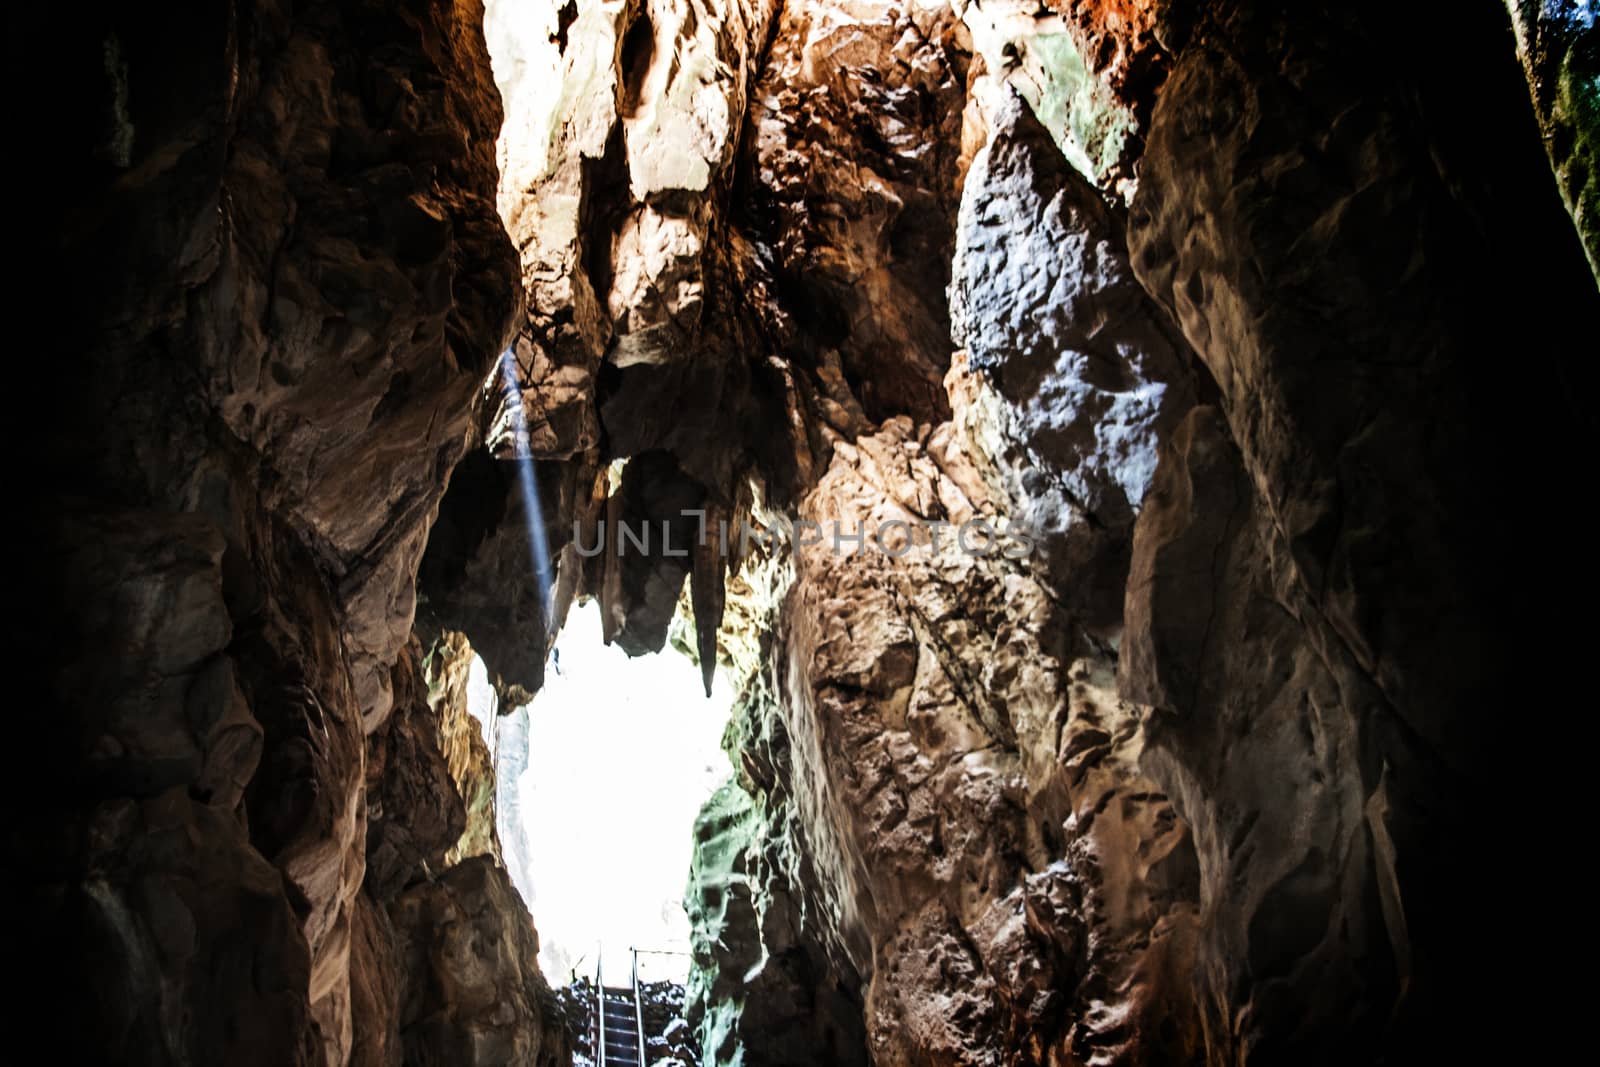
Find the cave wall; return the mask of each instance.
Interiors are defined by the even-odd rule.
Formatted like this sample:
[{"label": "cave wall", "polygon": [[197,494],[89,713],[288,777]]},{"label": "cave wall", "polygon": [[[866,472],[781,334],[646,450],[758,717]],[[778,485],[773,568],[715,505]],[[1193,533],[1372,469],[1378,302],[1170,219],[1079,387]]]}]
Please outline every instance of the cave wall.
[{"label": "cave wall", "polygon": [[39,459],[26,516],[45,559],[26,584],[40,615],[18,640],[45,665],[40,740],[50,810],[7,831],[41,1020],[59,1020],[56,1055],[69,1062],[125,1064],[507,1062],[506,1047],[558,1062],[564,1037],[549,1029],[530,962],[508,970],[484,948],[498,941],[517,959],[534,939],[531,922],[492,861],[444,868],[466,815],[448,774],[412,628],[415,574],[450,472],[478,436],[481,387],[521,302],[515,253],[495,210],[498,103],[484,47],[480,4],[219,4],[29,12],[22,30],[38,51],[19,71],[59,91],[27,119],[47,177],[32,200],[49,289],[36,309],[51,329],[33,369],[48,405],[33,438]]},{"label": "cave wall", "polygon": [[[842,996],[861,997],[864,1045],[860,1063],[1010,1063],[1050,1056],[1123,1057],[1130,1062],[1190,1062],[1199,1029],[1184,984],[1194,936],[1195,856],[1185,828],[1140,768],[1144,710],[1117,699],[1115,658],[1096,626],[1119,612],[1136,504],[1154,471],[1159,432],[1192,400],[1186,349],[1134,279],[1119,226],[1088,179],[1077,172],[1019,95],[998,92],[983,146],[969,162],[960,212],[952,205],[950,311],[969,347],[960,349],[944,383],[949,417],[920,424],[907,413],[849,439],[834,433],[828,467],[797,511],[825,533],[798,550],[792,571],[756,571],[760,598],[777,604],[767,654],[746,684],[738,730],[730,739],[740,778],[707,808],[701,827],[703,867],[691,877],[718,981],[695,987],[707,1049],[739,1050],[747,1063],[803,1062],[843,1028],[828,1026],[807,1052],[765,1035],[801,1030],[836,1011]],[[1040,544],[1038,565],[968,550],[966,524],[978,518],[998,529],[1024,513]],[[882,523],[922,523],[917,534],[891,550],[848,544],[842,553],[833,537],[882,528]],[[762,985],[782,985],[772,971],[830,994],[831,1012]],[[1093,574],[1098,585],[1070,589],[1059,575]],[[719,989],[740,963],[756,980]]]},{"label": "cave wall", "polygon": [[[1567,495],[1555,458],[1582,451],[1596,291],[1585,266],[1583,119],[1575,87],[1592,34],[1544,7],[1541,52],[1494,8],[1316,12],[1216,3],[1078,7],[1055,30],[1082,49],[1074,66],[999,11],[972,15],[944,39],[968,77],[953,196],[924,201],[922,255],[949,256],[949,288],[895,300],[889,323],[931,305],[952,324],[943,403],[868,404],[848,363],[808,342],[817,321],[845,339],[817,278],[899,253],[892,221],[863,252],[854,193],[809,203],[837,166],[871,194],[913,168],[840,135],[791,156],[794,124],[752,115],[755,202],[738,221],[808,269],[806,285],[773,290],[799,396],[793,515],[824,524],[985,514],[1026,523],[1043,546],[1027,563],[983,562],[920,540],[900,559],[797,547],[795,572],[761,590],[780,603],[730,741],[739,775],[701,821],[699,1006],[706,1044],[755,1063],[786,1062],[819,1009],[789,985],[861,998],[871,1063],[1320,1063],[1472,1061],[1484,1031],[1458,1020],[1496,1018],[1497,976],[1526,970],[1540,921],[1511,913],[1481,866],[1487,849],[1538,850],[1547,835],[1489,797],[1501,765],[1502,707],[1571,700],[1575,635],[1529,630],[1528,620],[1558,617],[1580,537],[1490,502],[1498,485],[1544,500]],[[841,22],[876,42],[867,82],[894,84],[901,38],[867,6],[786,5],[772,51],[790,85],[827,84],[827,110],[852,93],[826,75]],[[929,104],[911,144],[936,145],[953,104]],[[1532,111],[1514,58],[1534,56]]]},{"label": "cave wall", "polygon": [[1600,280],[1600,173],[1596,169],[1596,142],[1600,135],[1600,33],[1591,4],[1506,0],[1541,135],[1565,205],[1575,225],[1596,278]]},{"label": "cave wall", "polygon": [[[1517,973],[1537,936],[1505,913],[1475,864],[1487,841],[1538,849],[1542,834],[1482,800],[1499,767],[1499,707],[1571,692],[1560,635],[1535,654],[1519,621],[1557,613],[1559,559],[1572,539],[1484,505],[1489,484],[1560,494],[1560,477],[1537,458],[1578,449],[1590,417],[1558,400],[1554,417],[1530,416],[1550,388],[1572,398],[1591,374],[1570,343],[1592,329],[1597,300],[1522,102],[1506,24],[1494,10],[1455,11],[1442,31],[1431,7],[1382,16],[1362,5],[1324,15],[1212,4],[1197,21],[1154,108],[1128,233],[1138,276],[1180,323],[1217,385],[1216,410],[1198,408],[1169,442],[1154,493],[1137,526],[1121,670],[1124,695],[1159,709],[1146,766],[1173,796],[1202,854],[1204,931],[1197,974],[1213,1062],[1423,1062],[1445,1054],[1472,1059],[1477,1038],[1459,1019],[1492,1011],[1494,996],[1476,975]],[[1443,46],[1417,57],[1398,41],[1427,31]],[[1524,655],[1555,656],[1537,679],[1514,666]],[[1504,379],[1493,370],[1508,358],[1541,370]]]}]

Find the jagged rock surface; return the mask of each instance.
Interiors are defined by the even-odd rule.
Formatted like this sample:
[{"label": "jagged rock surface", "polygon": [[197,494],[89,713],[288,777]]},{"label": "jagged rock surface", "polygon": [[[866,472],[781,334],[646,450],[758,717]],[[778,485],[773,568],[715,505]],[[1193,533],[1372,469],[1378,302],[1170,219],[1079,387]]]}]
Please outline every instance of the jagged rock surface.
[{"label": "jagged rock surface", "polygon": [[[1218,386],[1220,412],[1198,409],[1173,436],[1138,524],[1121,667],[1124,694],[1157,707],[1146,766],[1191,826],[1202,867],[1202,940],[1196,977],[1210,1063],[1432,1062],[1443,1055],[1473,1059],[1478,1038],[1458,1021],[1493,1012],[1492,995],[1474,976],[1517,969],[1522,939],[1494,921],[1470,937],[1495,895],[1471,859],[1480,842],[1518,833],[1478,802],[1500,767],[1497,708],[1564,683],[1507,669],[1529,648],[1511,620],[1538,617],[1558,581],[1540,560],[1561,559],[1565,532],[1532,536],[1507,513],[1484,513],[1483,486],[1509,480],[1535,496],[1560,491],[1539,458],[1576,447],[1576,421],[1508,416],[1517,428],[1489,439],[1481,431],[1511,414],[1538,411],[1543,384],[1495,379],[1485,371],[1504,351],[1548,352],[1552,379],[1572,383],[1589,377],[1560,340],[1594,320],[1596,296],[1559,209],[1520,94],[1507,36],[1492,11],[1467,16],[1441,4],[1396,17],[1366,4],[1327,14],[1273,13],[1249,4],[1211,4],[1155,104],[1129,246],[1141,280],[1175,315]],[[1393,42],[1451,19],[1450,46],[1417,63]],[[1539,264],[1488,282],[1472,263],[1486,253],[1494,263]],[[1484,153],[1476,132],[1488,124],[1504,132],[1499,152]],[[1346,77],[1355,56],[1380,77]],[[1514,310],[1531,302],[1548,310],[1534,321]]]},{"label": "jagged rock surface", "polygon": [[[803,924],[830,981],[860,980],[874,1062],[980,1062],[1063,1054],[1068,1062],[1350,1062],[1419,1055],[1447,1029],[1446,1003],[1487,1004],[1483,989],[1467,991],[1470,915],[1494,910],[1486,895],[1444,888],[1469,881],[1471,786],[1488,787],[1494,699],[1515,699],[1495,644],[1544,594],[1511,578],[1526,539],[1508,514],[1471,519],[1486,470],[1547,485],[1533,445],[1508,451],[1473,433],[1505,405],[1478,369],[1529,341],[1470,265],[1475,240],[1520,264],[1574,244],[1552,219],[1522,105],[1508,89],[1506,31],[1481,13],[1451,22],[1452,57],[1417,65],[1374,37],[1375,12],[1277,15],[1218,5],[1148,5],[1131,21],[1081,11],[1125,56],[1146,48],[1151,77],[1122,82],[1123,104],[1150,123],[1132,210],[1131,254],[1121,252],[1122,213],[1065,180],[1034,120],[1088,177],[1124,192],[1133,187],[1061,143],[1073,126],[1035,81],[1022,114],[1010,93],[1044,49],[1017,49],[1018,66],[988,64],[1004,16],[967,17],[987,65],[973,80],[965,144],[976,145],[954,248],[952,425],[864,420],[838,398],[799,410],[832,430],[807,439],[816,488],[800,505],[804,517],[945,517],[963,505],[1047,523],[1042,565],[1006,578],[1004,608],[986,612],[985,576],[944,579],[930,545],[901,560],[845,563],[811,548],[778,621],[761,720],[782,725],[776,791],[754,740],[775,728],[743,730],[741,789],[708,807],[701,837],[712,855],[743,839],[733,873],[702,872],[715,900],[727,879],[738,901],[710,931],[763,929],[782,870],[804,872]],[[1019,800],[943,816],[939,773],[903,770],[948,741],[913,729],[919,705],[959,724]],[[1565,253],[1514,283],[1524,306],[1562,304],[1535,326],[1559,382],[1588,380],[1557,337],[1580,335],[1596,295]],[[1085,820],[1075,801],[1121,785],[1149,808],[1148,823],[1117,803]],[[1487,116],[1511,138],[1499,155],[1474,150],[1471,133]],[[1385,55],[1378,91],[1347,76],[1356,56]],[[1048,909],[1029,896],[1041,872],[1071,872]],[[1559,423],[1524,430],[1558,454],[1575,447]],[[700,962],[732,971],[763,958],[750,946]],[[1115,549],[1120,558],[1072,548],[1072,524]],[[1106,388],[1092,357],[1111,353],[1127,392]],[[1021,630],[1022,656],[985,645],[1006,624]],[[1053,736],[1027,716],[1066,723],[1054,761],[1035,739]],[[1476,944],[1486,961],[1515,955],[1503,931]],[[998,918],[1012,888],[1028,906],[1015,932]],[[707,1040],[737,1029],[737,982],[720,1018]],[[989,876],[982,892],[955,893],[963,863]],[[1519,224],[1496,217],[1495,194],[1528,206]],[[1086,247],[1051,234],[1068,221],[1099,240]],[[1043,671],[1013,699],[1012,662]],[[951,692],[927,695],[929,663],[953,678]],[[1028,585],[1053,617],[1029,625]],[[985,862],[996,839],[1026,858]],[[1419,34],[1439,24],[1421,11],[1401,21]],[[1127,539],[1152,484],[1131,564]],[[1128,856],[1170,860],[1118,875]],[[710,1021],[718,984],[700,984]],[[1538,410],[1532,384],[1517,410]]]},{"label": "jagged rock surface", "polygon": [[480,722],[470,711],[468,687],[474,649],[460,633],[446,633],[436,642],[425,663],[429,705],[433,713],[438,743],[455,793],[460,797],[466,811],[461,830],[451,842],[444,861],[452,864],[474,855],[487,855],[501,861],[497,808],[497,780],[494,754]]},{"label": "jagged rock surface", "polygon": [[[689,898],[698,942],[691,1011],[709,1055],[749,1062],[997,1063],[1055,1055],[1182,1063],[1200,1044],[1198,1019],[1182,997],[1197,897],[1192,845],[1159,792],[1140,775],[1141,711],[1115,698],[1115,660],[1078,626],[1115,626],[1136,510],[1153,474],[1158,438],[1192,401],[1187,346],[1134,279],[1123,247],[1120,216],[1069,164],[1056,139],[1008,88],[966,105],[964,28],[929,8],[875,22],[876,8],[788,7],[773,52],[796,79],[827,83],[840,42],[891,65],[898,17],[931,20],[904,78],[953,70],[924,90],[921,135],[903,106],[892,144],[952,139],[914,160],[864,151],[875,172],[920,182],[914,226],[932,233],[917,250],[918,302],[890,301],[900,319],[919,315],[924,365],[942,375],[957,343],[965,346],[936,403],[907,391],[866,402],[850,384],[899,380],[867,360],[819,362],[813,325],[777,337],[795,341],[797,379],[815,384],[798,411],[814,479],[798,515],[830,532],[912,520],[947,524],[937,549],[925,537],[903,558],[834,556],[829,543],[801,551],[794,590],[779,571],[756,596],[730,594],[734,617],[752,623],[740,601],[782,602],[756,625],[775,632],[766,656],[728,658],[746,685],[730,741],[739,775],[703,812]],[[854,228],[855,142],[835,134],[822,148],[793,142],[819,133],[769,104],[754,118],[758,175],[780,225],[753,231],[802,263],[849,266],[853,301],[873,300],[862,264],[893,277],[901,250],[892,227]],[[956,527],[976,517],[1002,528],[1010,515],[1039,531],[1038,565],[967,557]],[[815,294],[780,285],[774,324],[815,321]],[[870,98],[876,76],[857,72],[844,82],[827,99]],[[865,1032],[839,1023],[860,999]],[[956,112],[968,130],[953,154]]]},{"label": "jagged rock surface", "polygon": [[[795,801],[808,834],[819,880],[842,910],[838,921],[872,947],[856,966],[870,976],[866,995],[869,1047],[873,1063],[1001,1063],[1059,1056],[1185,1063],[1195,1040],[1180,977],[1189,957],[1196,870],[1187,832],[1158,791],[1140,775],[1141,710],[1116,699],[1111,661],[1078,633],[1042,585],[1002,555],[971,555],[948,533],[940,544],[912,542],[897,559],[806,548],[786,615],[779,665],[795,779],[812,783]],[[900,419],[836,452],[834,464],[802,506],[816,520],[849,528],[916,519],[962,523],[992,511],[992,501],[969,502],[957,487],[976,478],[947,435]]]},{"label": "jagged rock surface", "polygon": [[[474,434],[481,386],[520,303],[515,253],[494,210],[493,140],[501,116],[484,49],[478,3],[442,5],[232,3],[161,11],[128,8],[30,14],[30,39],[55,58],[47,82],[66,86],[37,145],[58,175],[32,209],[53,226],[39,269],[80,280],[69,312],[54,293],[37,310],[60,323],[39,363],[73,378],[40,394],[72,395],[73,414],[52,417],[40,440],[44,561],[39,574],[48,716],[45,746],[73,769],[51,815],[13,836],[11,861],[29,873],[25,956],[40,955],[41,1021],[69,1013],[56,1055],[70,1062],[148,1064],[399,1062],[406,1025],[402,1002],[429,974],[407,971],[382,904],[445,850],[462,814],[430,732],[411,628],[416,570],[447,479]],[[459,881],[454,890],[464,911],[506,910],[489,885]],[[513,1025],[535,1039],[541,1017],[530,1008]]]},{"label": "jagged rock surface", "polygon": [[1564,201],[1582,241],[1596,280],[1600,280],[1600,139],[1600,32],[1592,5],[1558,0],[1508,0],[1507,4],[1543,140]]},{"label": "jagged rock surface", "polygon": [[642,981],[640,991],[640,1000],[646,1043],[646,1058],[648,1064],[660,1064],[664,1067],[700,1067],[700,1048],[685,1020],[685,986],[672,981]]},{"label": "jagged rock surface", "polygon": [[[467,457],[454,471],[419,568],[418,632],[437,640],[450,633],[472,641],[472,650],[482,657],[505,706],[520,706],[541,686],[548,643],[542,596],[530,556],[530,522],[513,463],[479,452]],[[551,477],[565,475],[548,469],[534,474],[545,478],[549,507],[537,518],[551,533],[556,551],[560,551],[561,514],[571,515],[572,491]]]},{"label": "jagged rock surface", "polygon": [[980,373],[954,379],[964,395],[960,423],[987,478],[1011,518],[1042,540],[1037,559],[1049,583],[1085,623],[1117,626],[1133,519],[1154,473],[1157,443],[1194,400],[1188,347],[1138,283],[1128,261],[1121,218],[1069,164],[1021,98],[1010,93],[989,117],[994,129],[972,163],[959,216],[951,293],[956,365]]},{"label": "jagged rock surface", "polygon": [[400,1012],[406,1063],[424,1065],[464,1064],[479,1067],[514,1063],[542,1067],[561,1067],[571,1061],[571,1050],[557,1001],[537,968],[538,939],[506,871],[489,856],[475,856],[406,891],[391,906],[404,973],[428,978],[410,983]]},{"label": "jagged rock surface", "polygon": [[749,779],[722,787],[702,810],[695,824],[695,853],[684,903],[691,919],[694,962],[688,987],[686,1019],[705,1063],[745,1065],[803,1065],[821,1060],[846,1066],[866,1063],[859,975],[836,943],[836,935],[809,880],[809,864],[786,792],[792,785],[771,760],[787,755],[781,724],[768,706],[749,725],[765,729],[765,736],[740,747],[738,759]]},{"label": "jagged rock surface", "polygon": [[1094,183],[1125,192],[1133,183],[1133,167],[1142,143],[1139,134],[1155,90],[1165,72],[1167,56],[1153,37],[1158,5],[1147,0],[1095,0],[1088,2],[992,0],[982,3],[958,0],[951,5],[971,31],[974,51],[983,61],[975,66],[969,95],[980,108],[1014,94],[1021,95],[1073,167]]},{"label": "jagged rock surface", "polygon": [[[1207,1017],[1207,1061],[1350,1063],[1365,1061],[1403,979],[1387,958],[1406,959],[1411,949],[1395,865],[1397,783],[1411,778],[1410,769],[1363,783],[1359,728],[1362,717],[1381,713],[1382,697],[1299,592],[1218,411],[1198,407],[1174,435],[1139,526],[1121,671],[1125,695],[1168,713],[1153,731],[1146,767],[1168,788],[1193,829],[1208,874],[1202,898],[1201,970],[1212,991],[1202,1005],[1225,1003],[1223,990],[1250,990],[1250,1008],[1239,1004]],[[1278,794],[1280,775],[1298,783],[1291,803]]]},{"label": "jagged rock surface", "polygon": [[947,358],[949,326],[943,292],[948,280],[952,217],[960,192],[961,126],[970,51],[964,27],[943,3],[896,4],[877,0],[824,0],[784,5],[749,119],[748,204],[742,223],[772,258],[779,305],[794,336],[779,338],[787,355],[817,375],[824,419],[851,437],[870,420],[908,411],[933,419],[947,411],[940,383]]},{"label": "jagged rock surface", "polygon": [[385,727],[374,733],[367,741],[367,872],[364,889],[374,900],[387,902],[422,869],[440,870],[445,866],[447,853],[459,847],[472,816],[447,753],[456,733],[446,725],[446,719],[429,701],[419,645],[411,644],[396,669],[396,708]]}]

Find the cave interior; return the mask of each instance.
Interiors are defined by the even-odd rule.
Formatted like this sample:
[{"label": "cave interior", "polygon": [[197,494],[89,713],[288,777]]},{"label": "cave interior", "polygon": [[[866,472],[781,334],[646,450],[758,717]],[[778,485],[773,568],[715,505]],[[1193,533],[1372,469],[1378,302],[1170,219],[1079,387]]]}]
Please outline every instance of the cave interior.
[{"label": "cave interior", "polygon": [[[1592,655],[1582,456],[1593,455],[1600,306],[1600,33],[1587,0],[1302,4],[1217,0],[226,0],[154,6],[94,2],[12,13],[25,342],[17,354],[24,556],[7,644],[40,688],[13,707],[24,730],[5,836],[25,1010],[60,1064],[834,1067],[1293,1067],[1556,1062],[1581,1017],[1573,852],[1584,725],[1578,667]],[[557,849],[639,824],[627,852],[664,933],[615,930],[598,998],[579,910],[620,915],[612,876]],[[614,1048],[599,1036],[627,943],[673,959],[628,985],[638,1031]],[[608,807],[608,771],[641,787]]]}]

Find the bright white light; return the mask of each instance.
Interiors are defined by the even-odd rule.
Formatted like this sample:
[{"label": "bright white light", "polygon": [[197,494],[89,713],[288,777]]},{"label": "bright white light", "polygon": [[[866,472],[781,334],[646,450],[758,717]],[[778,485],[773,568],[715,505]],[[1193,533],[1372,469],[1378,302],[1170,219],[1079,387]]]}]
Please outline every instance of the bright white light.
[{"label": "bright white light", "polygon": [[[629,972],[629,948],[687,950],[689,929],[681,902],[691,858],[693,822],[702,804],[732,773],[719,742],[729,715],[728,683],[721,679],[707,700],[696,665],[674,651],[631,659],[618,648],[603,646],[598,603],[573,606],[556,644],[560,674],[551,659],[542,689],[531,704],[527,766],[519,784],[534,899],[529,902],[541,940],[540,965],[552,985],[566,982],[573,972],[593,976],[596,944],[604,943],[607,980],[622,983]],[[651,978],[686,976],[686,958],[649,960]]]},{"label": "bright white light", "polygon": [[526,189],[526,183],[546,176],[550,161],[547,154],[554,115],[561,99],[563,61],[560,49],[553,37],[558,27],[557,0],[488,0],[485,7],[484,32],[494,77],[502,98],[505,117],[497,147],[502,177],[502,196],[510,192],[514,200],[502,204],[502,209],[515,209],[517,196]]}]

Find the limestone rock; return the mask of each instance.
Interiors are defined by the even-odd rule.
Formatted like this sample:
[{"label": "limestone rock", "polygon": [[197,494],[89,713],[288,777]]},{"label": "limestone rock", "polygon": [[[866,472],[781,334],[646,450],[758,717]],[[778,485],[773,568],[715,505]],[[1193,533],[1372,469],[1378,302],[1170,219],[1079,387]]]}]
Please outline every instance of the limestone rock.
[{"label": "limestone rock", "polygon": [[971,31],[974,49],[984,62],[969,91],[979,111],[1019,93],[1068,161],[1089,181],[1122,193],[1133,187],[1133,165],[1142,146],[1140,130],[1166,69],[1167,55],[1154,39],[1158,0],[1092,0],[1088,2],[993,0],[981,3],[959,0],[951,5]]},{"label": "limestone rock", "polygon": [[[367,826],[365,894],[384,904],[425,870],[443,869],[447,852],[457,847],[467,830],[469,815],[454,774],[459,770],[459,756],[454,766],[440,744],[456,733],[445,722],[446,715],[430,706],[420,646],[413,642],[397,667],[397,706],[385,727],[368,738],[367,746]],[[464,707],[465,692],[459,694]]]},{"label": "limestone rock", "polygon": [[[696,944],[684,1020],[711,1062],[903,1066],[1476,1063],[1486,1049],[1538,1063],[1563,1007],[1531,953],[1580,912],[1534,875],[1585,800],[1545,750],[1573,746],[1561,712],[1582,705],[1589,527],[1566,516],[1594,438],[1593,27],[1581,4],[1261,5],[1183,0],[562,0],[451,4],[241,0],[218,5],[19,7],[17,71],[42,100],[21,112],[26,317],[44,327],[8,385],[40,422],[14,451],[41,491],[26,495],[13,659],[43,679],[43,699],[22,705],[24,770],[8,838],[32,1017],[74,1064],[568,1063],[570,1021],[537,973],[534,924],[518,896],[514,747],[552,635],[574,598],[600,599],[608,638],[639,654],[672,642],[731,675],[740,695],[726,741],[736,776],[701,813],[689,899]],[[696,546],[690,510],[792,531],[763,548]],[[470,647],[482,652],[505,715],[484,732],[464,701]],[[658,551],[623,554],[619,530],[648,522]],[[543,533],[558,572],[536,577],[529,551]],[[1033,527],[1021,554],[982,547]]]},{"label": "limestone rock", "polygon": [[[951,289],[952,337],[966,352],[951,375],[959,391],[958,420],[978,456],[994,457],[984,471],[1015,520],[1043,542],[1038,555],[1046,578],[1085,622],[1113,625],[1119,614],[1132,523],[1155,470],[1156,444],[1194,400],[1188,347],[1139,285],[1128,262],[1120,218],[1068,164],[1021,98],[1012,93],[991,115],[992,131],[968,172],[957,233]],[[977,372],[976,380],[964,382],[961,371]]]},{"label": "limestone rock", "polygon": [[[1199,1003],[1231,1005],[1207,1017],[1207,1058],[1336,1063],[1363,1060],[1408,979],[1411,947],[1391,854],[1380,845],[1392,836],[1380,807],[1371,811],[1361,769],[1360,732],[1363,717],[1377,714],[1383,700],[1346,651],[1320,633],[1321,621],[1282,573],[1286,567],[1218,411],[1202,406],[1178,428],[1139,524],[1122,667],[1123,693],[1161,708],[1144,761],[1152,776],[1166,783],[1192,831],[1206,878],[1201,891],[1200,981],[1214,983]],[[1278,795],[1276,782],[1296,781],[1292,802]]]},{"label": "limestone rock", "polygon": [[[1115,696],[1112,663],[1075,632],[1040,584],[1001,552],[966,552],[961,538],[916,535],[898,553],[834,554],[829,546],[804,547],[779,669],[789,700],[784,708],[796,780],[818,783],[794,799],[821,885],[872,946],[866,1003],[869,1047],[875,1063],[995,1063],[1068,1054],[1140,1062],[1189,1062],[1199,1038],[1182,980],[1191,952],[1197,872],[1187,830],[1139,768],[1144,714]],[[981,512],[944,509],[955,480],[927,455],[928,432],[896,419],[875,435],[836,449],[834,463],[805,504],[806,515],[851,529],[899,520],[966,522]],[[943,457],[952,470],[966,460],[959,452]]]},{"label": "limestone rock", "polygon": [[687,1021],[704,1062],[747,1065],[866,1064],[859,979],[852,968],[825,953],[823,922],[804,901],[805,883],[796,878],[806,860],[789,835],[792,816],[780,795],[756,797],[731,782],[710,799],[695,823],[696,849],[684,902],[690,916],[695,955],[687,993]]},{"label": "limestone rock", "polygon": [[1519,55],[1525,70],[1542,137],[1564,201],[1582,241],[1596,279],[1600,282],[1600,174],[1596,143],[1600,136],[1600,95],[1595,88],[1600,79],[1600,35],[1593,10],[1586,5],[1545,0],[1508,0]]},{"label": "limestone rock", "polygon": [[96,944],[74,959],[92,988],[54,999],[72,1014],[72,1059],[134,1063],[344,1063],[353,1055],[352,956],[368,847],[366,740],[391,715],[395,667],[411,638],[415,570],[449,470],[466,450],[482,380],[520,303],[514,252],[494,211],[493,135],[500,119],[474,1],[451,5],[232,5],[157,14],[126,9],[43,15],[35,40],[64,42],[47,79],[72,85],[51,119],[62,131],[37,143],[66,178],[40,194],[32,212],[57,230],[43,247],[40,272],[81,277],[71,310],[37,309],[61,324],[40,364],[72,369],[73,418],[51,419],[38,441],[51,549],[39,580],[54,602],[45,650],[53,738],[88,775],[81,793],[17,841],[16,861],[38,875],[39,948],[58,954],[93,910]]},{"label": "limestone rock", "polygon": [[[1210,1061],[1335,1063],[1477,1055],[1457,1019],[1491,1015],[1492,995],[1472,975],[1517,970],[1529,938],[1498,926],[1461,937],[1498,906],[1473,869],[1471,842],[1517,834],[1505,812],[1475,803],[1502,767],[1500,708],[1564,689],[1555,676],[1531,682],[1510,665],[1553,650],[1523,637],[1513,620],[1540,617],[1560,586],[1567,531],[1530,533],[1510,514],[1483,510],[1483,486],[1509,483],[1534,496],[1560,492],[1561,478],[1540,458],[1577,448],[1579,420],[1522,415],[1547,407],[1544,384],[1483,374],[1505,351],[1547,351],[1550,379],[1571,389],[1590,374],[1565,348],[1596,314],[1597,298],[1532,136],[1498,13],[1428,4],[1401,13],[1362,4],[1312,16],[1216,3],[1199,18],[1153,112],[1128,239],[1138,277],[1174,314],[1217,384],[1219,413],[1198,410],[1173,437],[1136,534],[1122,675],[1125,695],[1160,705],[1145,765],[1192,828],[1203,871],[1200,965]],[[1419,58],[1396,43],[1444,24],[1450,43]],[[1505,130],[1499,151],[1484,153],[1474,130]],[[1519,264],[1489,280],[1474,263]],[[1372,75],[1357,90],[1352,59]]]},{"label": "limestone rock", "polygon": [[[310,1018],[311,959],[296,916],[285,896],[281,872],[254,850],[235,816],[192,799],[176,786],[146,798],[111,800],[99,806],[85,827],[94,850],[94,868],[79,882],[48,887],[35,898],[34,920],[56,934],[35,976],[48,983],[50,996],[70,996],[80,1013],[80,1026],[61,1030],[62,1054],[80,1062],[169,1063],[317,1064],[325,1061]],[[83,1005],[95,1006],[92,1018],[82,1019]]]},{"label": "limestone rock", "polygon": [[870,0],[808,0],[783,5],[763,76],[753,92],[751,190],[760,211],[749,213],[752,232],[775,253],[774,270],[797,336],[791,343],[808,367],[830,368],[852,387],[868,419],[909,412],[926,421],[948,411],[940,383],[948,358],[948,316],[944,297],[959,187],[960,132],[970,50],[964,27],[942,2],[899,4]]},{"label": "limestone rock", "polygon": [[571,1061],[564,1028],[551,1027],[550,1020],[562,1018],[555,998],[537,968],[538,939],[505,870],[489,856],[475,856],[402,894],[390,909],[406,974],[429,976],[427,981],[410,983],[400,1014],[406,1063],[488,1065],[519,1063],[543,1067],[557,1067]]},{"label": "limestone rock", "polygon": [[443,636],[430,651],[427,667],[429,708],[433,711],[435,735],[451,783],[465,808],[459,836],[447,843],[443,862],[449,866],[471,856],[486,855],[501,863],[496,810],[496,779],[494,757],[481,725],[469,708],[467,688],[473,655],[472,647],[461,634],[450,633]]},{"label": "limestone rock", "polygon": [[[523,702],[542,685],[549,640],[540,581],[534,567],[530,539],[534,534],[513,462],[500,461],[482,451],[467,458],[454,472],[419,568],[418,629],[432,641],[451,633],[462,635],[483,659],[498,690],[509,697],[508,706]],[[531,520],[544,525],[558,552],[561,546],[562,516],[571,514],[571,497],[547,482],[549,509]],[[567,474],[570,469],[543,463],[533,477],[552,479]]]},{"label": "limestone rock", "polygon": [[351,1000],[353,1028],[350,1064],[354,1067],[400,1067],[404,1062],[404,1046],[400,1036],[401,1003],[407,978],[398,951],[395,932],[384,907],[364,893],[357,901],[351,955]]}]

